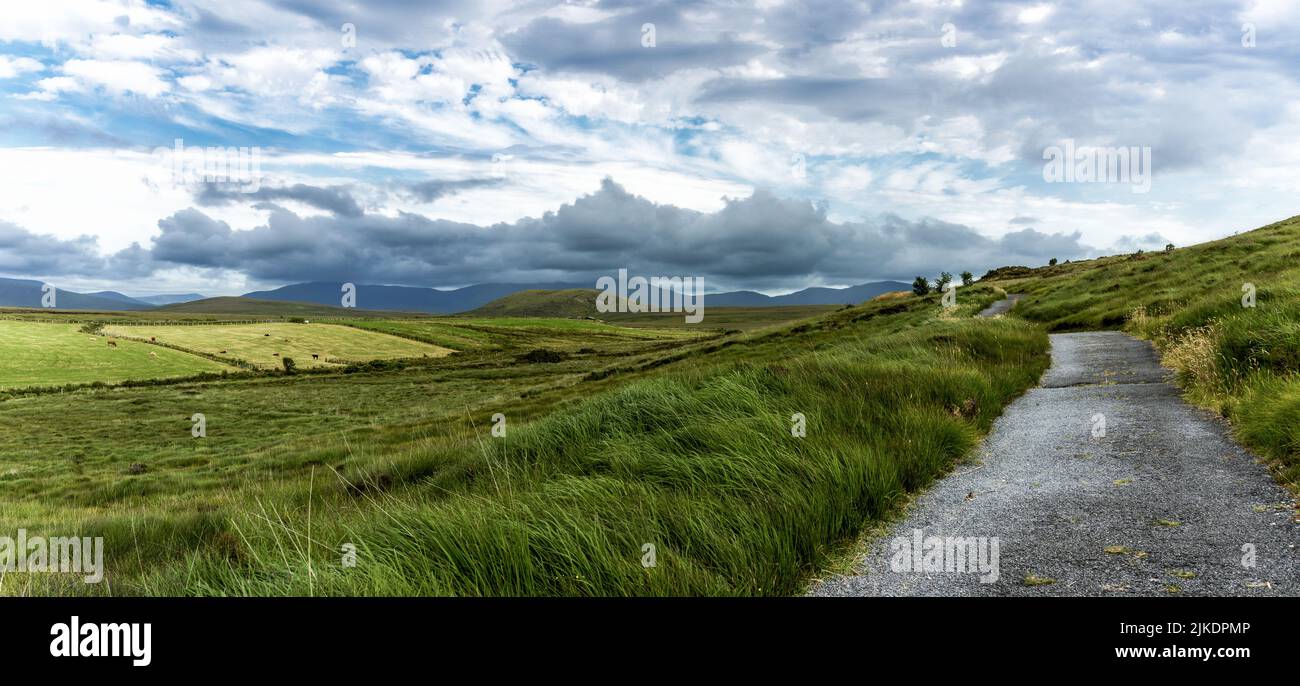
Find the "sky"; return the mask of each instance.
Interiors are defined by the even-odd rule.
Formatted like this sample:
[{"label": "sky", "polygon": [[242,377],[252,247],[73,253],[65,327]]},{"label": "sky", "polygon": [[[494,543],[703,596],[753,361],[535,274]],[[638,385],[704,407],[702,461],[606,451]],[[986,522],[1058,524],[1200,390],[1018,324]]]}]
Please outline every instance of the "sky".
[{"label": "sky", "polygon": [[[1300,214],[1300,1],[1216,0],[1047,2],[952,0],[833,2],[813,0],[613,1],[44,0],[6,6],[0,33],[0,276],[40,279],[73,290],[230,295],[307,280],[457,288],[472,283],[587,282],[623,268],[646,275],[705,277],[708,290],[752,289],[769,293],[970,271],[1204,242]],[[1063,154],[1071,173],[1047,170]]]}]

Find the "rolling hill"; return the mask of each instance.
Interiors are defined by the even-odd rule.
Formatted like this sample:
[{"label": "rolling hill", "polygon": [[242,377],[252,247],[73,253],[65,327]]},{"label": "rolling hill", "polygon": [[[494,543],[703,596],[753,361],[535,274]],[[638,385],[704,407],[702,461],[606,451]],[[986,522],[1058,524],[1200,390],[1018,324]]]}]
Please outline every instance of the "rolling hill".
[{"label": "rolling hill", "polygon": [[140,296],[134,299],[156,306],[190,302],[204,299],[207,297],[200,294],[194,293],[186,294],[164,294],[149,296]]},{"label": "rolling hill", "polygon": [[474,316],[493,317],[601,317],[595,306],[595,299],[599,291],[592,289],[565,289],[561,290],[529,290],[517,292],[497,299],[470,312]]},{"label": "rolling hill", "polygon": [[[533,284],[479,284],[452,290],[415,287],[358,284],[356,294],[356,309],[402,311],[447,314],[468,311],[486,305],[496,299],[524,290],[562,290],[586,287],[585,285],[557,283]],[[341,302],[342,282],[309,282],[289,285],[268,291],[258,291],[245,294],[244,298],[314,304],[337,307]]]}]

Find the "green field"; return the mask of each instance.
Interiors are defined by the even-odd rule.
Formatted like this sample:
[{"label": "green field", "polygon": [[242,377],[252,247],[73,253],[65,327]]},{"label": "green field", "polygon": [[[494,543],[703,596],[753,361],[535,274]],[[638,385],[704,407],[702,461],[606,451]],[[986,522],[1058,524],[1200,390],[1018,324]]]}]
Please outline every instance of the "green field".
[{"label": "green field", "polygon": [[788,323],[828,313],[844,307],[840,305],[785,305],[757,307],[706,307],[703,321],[697,324],[686,324],[681,313],[609,313],[598,315],[603,319],[620,326],[661,328],[666,327],[677,327],[688,330],[740,330],[745,331]]},{"label": "green field", "polygon": [[[375,364],[318,367],[307,373],[246,372],[139,388],[108,387],[0,395],[0,516],[37,532],[105,536],[107,583],[91,587],[59,575],[6,575],[0,592],[22,594],[786,595],[797,593],[855,537],[894,513],[916,491],[966,457],[1008,402],[1035,383],[1048,363],[1047,330],[1122,327],[1155,340],[1193,399],[1230,417],[1241,439],[1271,459],[1284,483],[1300,475],[1300,221],[1293,220],[1202,246],[1003,272],[962,290],[957,311],[944,311],[937,296],[895,296],[850,307],[717,309],[706,312],[707,327],[684,326],[679,316],[657,315],[610,318],[366,317],[321,324],[147,324],[148,314],[106,316],[109,332],[211,351],[211,332],[251,334],[224,345],[233,358],[287,350],[315,332],[400,346],[365,350]],[[973,314],[1009,292],[1027,294],[1009,317],[974,319]],[[71,324],[23,323],[31,340],[55,329],[92,343]],[[1257,286],[1257,307],[1241,307],[1242,283]],[[357,546],[357,567],[339,564],[344,543]],[[208,436],[192,438],[190,417],[206,416]],[[640,564],[647,542],[658,551],[654,569]],[[790,434],[795,413],[805,417],[806,436]],[[491,432],[497,414],[506,417],[504,437]],[[448,356],[408,355],[430,349],[458,351]],[[167,348],[123,342],[122,346],[169,353]]]},{"label": "green field", "polygon": [[[266,372],[140,388],[97,388],[0,398],[0,515],[36,531],[103,535],[107,546],[108,583],[90,587],[59,576],[9,574],[0,588],[5,593],[214,594],[785,594],[794,592],[831,551],[968,452],[1008,400],[1033,383],[1046,361],[1046,338],[1020,321],[972,321],[970,314],[1002,294],[987,288],[970,294],[957,314],[945,313],[935,297],[862,305],[787,325],[723,334],[706,330],[626,328],[584,320],[450,318],[356,322],[346,331],[423,345],[409,336],[457,336],[461,353],[387,366],[348,368],[291,376]],[[174,335],[206,326],[111,326],[110,331]],[[346,571],[338,565],[338,547],[346,541],[357,545],[362,562]],[[651,575],[640,565],[641,545],[659,545],[659,566]],[[790,415],[807,415],[807,438],[790,436]],[[191,416],[205,414],[208,436],[191,437]],[[508,418],[505,438],[489,433],[497,412]],[[319,326],[283,323],[287,335]],[[364,332],[355,326],[374,326],[396,335]]]},{"label": "green field", "polygon": [[232,369],[226,365],[170,349],[127,341],[117,341],[117,347],[110,347],[105,337],[79,332],[79,325],[0,320],[0,388],[14,388],[102,382],[109,383],[124,381],[187,376]]},{"label": "green field", "polygon": [[484,348],[503,349],[537,347],[574,351],[589,347],[591,342],[644,341],[672,339],[682,340],[713,335],[717,332],[709,330],[680,329],[667,327],[644,329],[619,326],[583,319],[509,317],[505,318],[451,317],[438,319],[404,320],[358,320],[347,323],[357,328],[411,338],[459,351]]},{"label": "green field", "polygon": [[345,364],[380,359],[415,357],[438,357],[451,353],[450,349],[412,340],[331,324],[270,323],[264,324],[130,325],[113,324],[103,329],[107,335],[138,340],[156,339],[159,343],[234,361],[240,360],[262,368],[279,368],[283,357],[291,357],[300,368]]}]

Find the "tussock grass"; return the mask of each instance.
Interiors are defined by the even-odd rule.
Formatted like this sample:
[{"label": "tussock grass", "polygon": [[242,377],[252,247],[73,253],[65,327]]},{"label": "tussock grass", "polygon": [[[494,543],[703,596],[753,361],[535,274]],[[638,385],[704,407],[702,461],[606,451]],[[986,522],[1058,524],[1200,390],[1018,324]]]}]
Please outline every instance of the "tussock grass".
[{"label": "tussock grass", "polygon": [[[591,356],[555,364],[483,368],[502,382],[501,392],[434,421],[310,436],[277,445],[264,456],[285,463],[284,471],[265,470],[262,478],[221,481],[221,464],[242,454],[207,455],[209,488],[198,511],[184,507],[180,483],[153,469],[135,479],[135,492],[108,498],[94,516],[56,516],[31,504],[29,513],[46,513],[45,529],[99,532],[106,536],[108,582],[100,587],[67,586],[48,579],[11,578],[2,591],[232,595],[261,594],[616,595],[776,595],[796,593],[832,550],[965,456],[1009,400],[1034,384],[1047,364],[1047,340],[1040,328],[1015,319],[973,320],[970,315],[998,297],[991,289],[972,289],[957,315],[942,314],[936,297],[904,299],[849,308],[807,322],[730,337],[725,343],[686,341],[590,382],[578,378]],[[509,391],[544,371],[555,381],[522,399]],[[499,410],[509,417],[505,438],[492,437],[488,417]],[[341,565],[343,544],[356,546],[357,566]],[[806,417],[806,437],[791,435],[794,413]],[[104,489],[128,481],[99,473]],[[654,546],[655,566],[645,567],[646,544]]]}]

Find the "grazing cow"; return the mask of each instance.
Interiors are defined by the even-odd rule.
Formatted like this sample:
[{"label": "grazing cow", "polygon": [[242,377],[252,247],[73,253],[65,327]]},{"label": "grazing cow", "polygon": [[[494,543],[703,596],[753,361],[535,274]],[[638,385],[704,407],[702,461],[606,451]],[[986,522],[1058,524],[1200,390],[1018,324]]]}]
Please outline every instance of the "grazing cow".
[{"label": "grazing cow", "polygon": [[270,334],[265,332],[264,337],[270,337]]},{"label": "grazing cow", "polygon": [[312,354],[312,359],[314,360],[318,360],[319,358],[319,354]]},{"label": "grazing cow", "polygon": [[156,342],[156,337],[152,337],[151,335],[150,340],[152,342]]},{"label": "grazing cow", "polygon": [[227,350],[221,350],[220,353],[223,354],[227,354]]},{"label": "grazing cow", "polygon": [[118,343],[114,340],[108,340],[107,342],[107,346],[116,348]]},{"label": "grazing cow", "polygon": [[273,356],[278,357],[279,357],[280,354],[277,352],[278,353],[273,353]]}]

